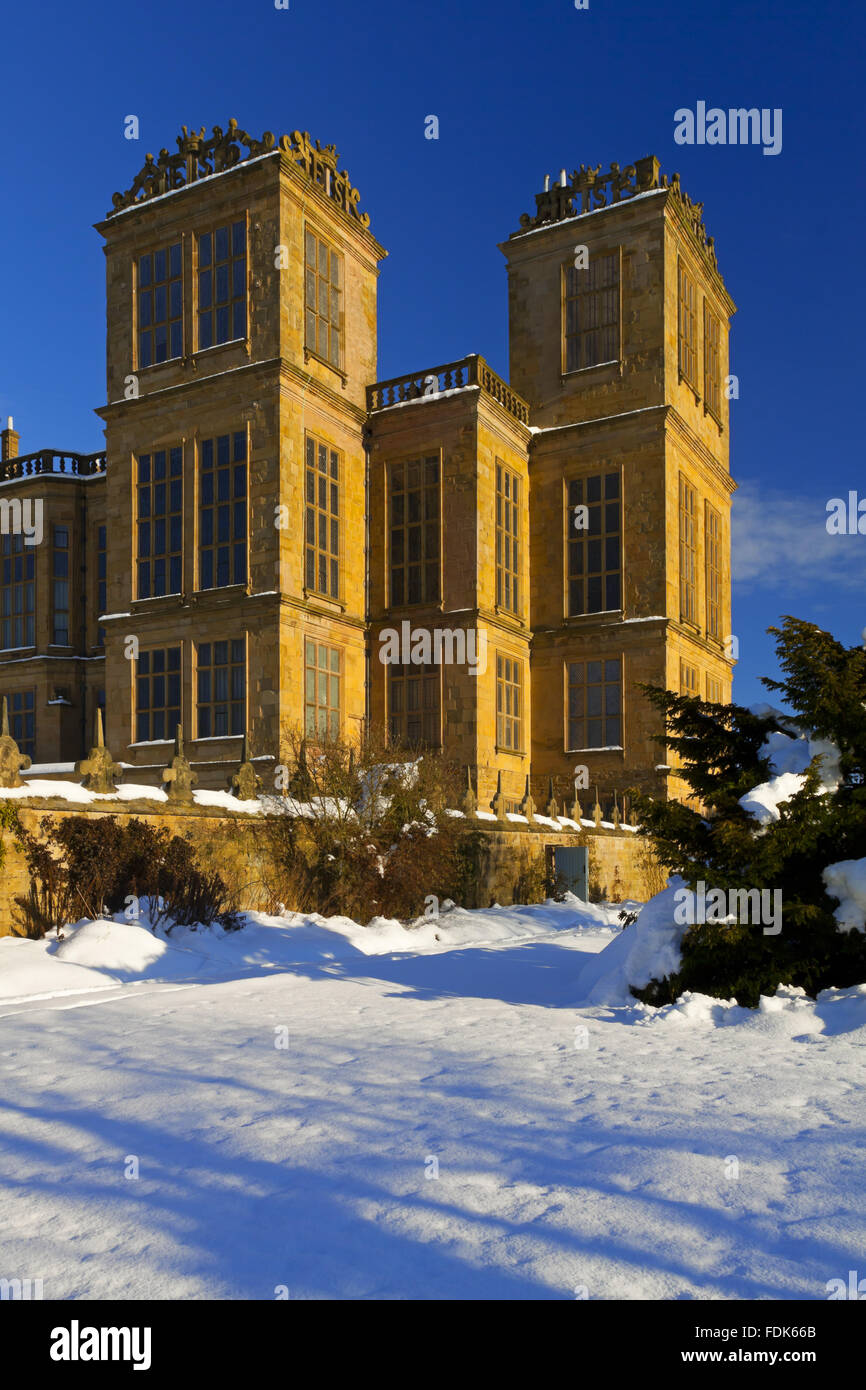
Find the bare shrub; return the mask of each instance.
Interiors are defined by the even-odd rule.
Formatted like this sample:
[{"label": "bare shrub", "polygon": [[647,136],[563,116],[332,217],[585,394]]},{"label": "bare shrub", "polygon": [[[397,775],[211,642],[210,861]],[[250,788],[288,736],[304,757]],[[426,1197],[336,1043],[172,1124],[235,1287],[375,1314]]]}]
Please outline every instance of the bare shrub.
[{"label": "bare shrub", "polygon": [[32,877],[28,893],[15,899],[21,916],[16,932],[33,938],[85,916],[92,919],[121,912],[133,899],[146,905],[152,926],[159,923],[169,932],[175,924],[209,926],[216,922],[228,929],[240,924],[227,886],[217,872],[200,869],[190,840],[134,818],[123,824],[112,816],[80,815],[57,822],[46,816],[41,820],[39,837],[21,829],[18,839]]},{"label": "bare shrub", "polygon": [[447,814],[459,801],[464,785],[459,766],[435,752],[393,748],[378,732],[368,732],[358,743],[320,735],[312,742],[296,730],[288,730],[285,736],[292,768],[285,811],[266,817],[271,865],[265,875],[269,901],[303,912],[346,915],[366,922],[378,914],[410,919],[422,914],[427,896],[456,897],[464,869],[460,846],[467,829],[464,819]]}]

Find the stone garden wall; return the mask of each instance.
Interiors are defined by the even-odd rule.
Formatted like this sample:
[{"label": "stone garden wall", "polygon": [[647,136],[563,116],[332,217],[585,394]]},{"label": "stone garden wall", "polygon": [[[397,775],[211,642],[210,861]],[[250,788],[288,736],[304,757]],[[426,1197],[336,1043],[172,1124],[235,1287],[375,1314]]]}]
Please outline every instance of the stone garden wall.
[{"label": "stone garden wall", "polygon": [[547,865],[549,849],[553,846],[587,846],[589,850],[588,897],[590,901],[644,900],[663,886],[658,869],[648,862],[643,840],[633,831],[611,826],[582,823],[581,829],[556,831],[543,825],[528,827],[480,826],[483,843],[478,865],[477,890],[468,907],[487,907],[495,903],[505,906],[521,900],[520,889],[527,880],[534,881]]},{"label": "stone garden wall", "polygon": [[[43,820],[56,821],[84,814],[90,817],[112,816],[121,822],[136,818],[174,834],[190,835],[202,868],[217,870],[226,882],[238,887],[243,907],[254,908],[264,906],[262,876],[265,856],[262,817],[240,813],[232,814],[206,807],[192,806],[179,811],[162,809],[164,804],[150,800],[102,802],[97,805],[70,805],[57,798],[34,798],[15,802],[22,825],[32,833],[37,833]],[[10,835],[5,834],[5,860],[0,875],[0,936],[10,934],[17,896],[26,894],[30,883],[26,863]]]},{"label": "stone garden wall", "polygon": [[[643,868],[641,840],[633,831],[585,822],[580,829],[554,829],[552,825],[477,821],[475,826],[480,836],[476,890],[466,906],[487,907],[495,902],[505,906],[519,900],[526,883],[538,883],[551,845],[589,845],[589,896],[591,900],[644,899],[653,889]],[[227,882],[238,887],[241,905],[246,908],[262,908],[266,905],[267,847],[262,816],[198,805],[176,808],[151,800],[101,800],[95,804],[70,804],[62,798],[27,797],[14,801],[23,826],[35,833],[43,820],[54,821],[82,814],[92,817],[115,816],[120,822],[135,817],[176,834],[190,835],[203,867],[216,869]],[[27,893],[29,882],[25,860],[9,835],[5,835],[6,859],[0,875],[0,935],[10,934],[16,896]]]}]

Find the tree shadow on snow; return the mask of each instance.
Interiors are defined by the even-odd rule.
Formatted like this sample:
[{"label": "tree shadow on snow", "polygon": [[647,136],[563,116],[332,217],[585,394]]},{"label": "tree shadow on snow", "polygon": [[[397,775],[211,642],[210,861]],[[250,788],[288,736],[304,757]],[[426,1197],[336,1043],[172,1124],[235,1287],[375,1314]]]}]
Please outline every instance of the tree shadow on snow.
[{"label": "tree shadow on snow", "polygon": [[522,945],[476,946],[423,955],[356,955],[331,961],[300,962],[291,966],[291,973],[311,980],[324,979],[374,980],[401,987],[398,993],[429,1001],[459,998],[492,999],[508,1004],[532,1004],[556,1008],[574,1008],[580,1005],[576,983],[587,954],[546,940]]},{"label": "tree shadow on snow", "polygon": [[[291,1298],[386,1299],[569,1299],[579,1283],[608,1297],[644,1297],[648,1279],[668,1297],[801,1298],[804,1260],[815,1269],[815,1297],[824,1297],[823,1281],[849,1269],[856,1232],[848,1245],[806,1234],[803,1218],[776,1212],[756,1187],[751,1211],[745,1187],[735,1193],[722,1174],[722,1157],[735,1151],[751,1172],[779,1181],[779,1138],[741,1126],[729,1114],[694,1116],[683,1134],[681,1109],[660,1102],[647,1129],[636,1097],[623,1097],[623,1121],[601,1123],[591,1115],[592,1104],[610,1104],[602,1093],[564,1126],[562,1105],[546,1105],[543,1088],[513,1081],[508,1097],[523,1122],[501,1117],[509,1059],[492,1059],[492,1073],[466,1072],[466,1057],[439,1049],[433,1061],[422,1047],[398,1078],[346,1073],[350,1046],[326,1041],[285,1068],[264,1055],[251,1066],[247,1035],[234,1024],[213,1041],[227,1073],[214,1066],[208,1076],[173,1061],[160,1066],[144,1055],[116,1054],[112,1113],[70,1103],[58,1078],[57,1100],[37,1104],[0,1097],[6,1195],[44,1198],[46,1216],[37,1233],[56,1269],[76,1258],[81,1275],[62,1289],[45,1285],[49,1298],[116,1297],[136,1268],[135,1297],[273,1298],[276,1285],[287,1285]],[[107,1055],[84,1035],[76,1036],[76,1067],[104,1069]],[[821,1163],[822,1139],[800,1138],[805,1158]],[[124,1159],[134,1153],[141,1164],[137,1182],[123,1178]],[[689,1173],[689,1192],[670,1192],[669,1173]],[[75,1227],[77,1255],[71,1258],[58,1231]],[[425,1161],[437,1154],[441,1177],[426,1181]],[[815,1227],[827,1230],[827,1213],[814,1216]],[[381,1073],[388,1050],[374,1058]],[[229,1072],[246,1067],[243,1081]]]}]

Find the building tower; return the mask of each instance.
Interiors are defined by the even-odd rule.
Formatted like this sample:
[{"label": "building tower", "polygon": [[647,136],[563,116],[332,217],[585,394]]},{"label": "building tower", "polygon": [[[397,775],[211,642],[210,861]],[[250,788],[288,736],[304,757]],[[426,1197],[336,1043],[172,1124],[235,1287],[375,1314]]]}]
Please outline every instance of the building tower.
[{"label": "building tower", "polygon": [[539,791],[551,776],[568,782],[578,767],[591,788],[619,789],[636,786],[659,795],[681,796],[686,790],[652,736],[662,733],[658,716],[637,687],[644,682],[718,701],[730,699],[730,500],[734,487],[729,473],[728,334],[732,305],[698,206],[681,190],[677,174],[668,182],[651,156],[623,169],[581,169],[536,196],[537,211],[502,246],[508,269],[511,384],[530,405],[529,520],[533,779]]},{"label": "building tower", "polygon": [[98,227],[105,239],[107,287],[107,403],[101,412],[106,428],[108,529],[106,643],[107,740],[116,755],[142,769],[162,763],[179,722],[205,786],[209,764],[220,784],[249,731],[254,755],[275,754],[289,728],[351,732],[365,716],[364,448],[365,386],[376,377],[376,268],[383,255],[334,148],[312,143],[306,133],[254,139],[231,122],[226,130],[181,134],[176,153],[152,157]]}]

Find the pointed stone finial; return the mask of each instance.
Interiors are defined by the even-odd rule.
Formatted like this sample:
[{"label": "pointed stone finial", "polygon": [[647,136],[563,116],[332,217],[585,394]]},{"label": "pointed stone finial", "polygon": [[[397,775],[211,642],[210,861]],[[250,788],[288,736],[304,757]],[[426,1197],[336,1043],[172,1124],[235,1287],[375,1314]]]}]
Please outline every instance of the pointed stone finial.
[{"label": "pointed stone finial", "polygon": [[117,780],[121,777],[123,769],[119,764],[115,764],[109,750],[105,747],[102,714],[101,708],[97,707],[95,723],[95,744],[91,749],[88,759],[75,762],[75,772],[82,777],[82,785],[88,790],[105,795],[110,795],[116,790]]},{"label": "pointed stone finial", "polygon": [[471,817],[475,816],[477,809],[477,797],[473,788],[472,771],[471,766],[467,764],[467,783],[466,790],[462,799],[461,808],[467,817]]},{"label": "pointed stone finial", "polygon": [[614,798],[612,816],[612,822],[615,828],[619,829],[621,826],[620,810],[618,805],[616,789],[614,789]]},{"label": "pointed stone finial", "polygon": [[16,742],[10,734],[7,697],[2,698],[2,732],[0,732],[0,787],[7,788],[19,787],[25,784],[19,774],[21,770],[27,770],[31,765],[30,757],[21,753]]},{"label": "pointed stone finial", "polygon": [[166,786],[168,801],[188,804],[193,801],[193,786],[199,779],[184,754],[184,749],[182,728],[179,723],[176,728],[175,755],[169,767],[163,770],[162,779]]},{"label": "pointed stone finial", "polygon": [[507,803],[502,787],[502,773],[499,769],[497,776],[497,783],[496,792],[491,803],[491,808],[496,814],[497,820],[501,821],[505,821],[507,817],[506,809]]},{"label": "pointed stone finial", "polygon": [[573,784],[574,796],[568,813],[570,818],[579,823],[583,817],[583,811],[579,797],[579,791],[581,787],[586,785],[585,778],[586,769],[579,764],[574,770],[575,774]]},{"label": "pointed stone finial", "polygon": [[532,822],[534,818],[536,807],[531,795],[529,774],[526,777],[524,797],[519,804],[520,813],[526,817],[527,821]]},{"label": "pointed stone finial", "polygon": [[242,748],[242,760],[237,770],[230,778],[230,784],[233,792],[239,800],[249,801],[257,798],[258,790],[261,785],[261,780],[258,776],[249,755],[248,737],[245,733]]},{"label": "pointed stone finial", "polygon": [[598,788],[596,785],[596,797],[594,807],[593,806],[592,818],[596,825],[599,826],[603,818],[603,814],[598,795]]},{"label": "pointed stone finial", "polygon": [[558,803],[555,796],[553,779],[550,775],[548,790],[548,801],[546,809],[546,815],[552,819],[558,819],[559,813]]}]

